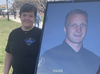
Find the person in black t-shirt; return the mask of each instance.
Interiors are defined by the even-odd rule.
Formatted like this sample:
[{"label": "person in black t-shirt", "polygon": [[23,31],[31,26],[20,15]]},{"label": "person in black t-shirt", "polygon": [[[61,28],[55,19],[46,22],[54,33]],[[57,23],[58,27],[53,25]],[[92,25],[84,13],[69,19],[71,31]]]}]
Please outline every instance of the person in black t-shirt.
[{"label": "person in black t-shirt", "polygon": [[5,65],[4,74],[8,74],[11,66],[12,66],[13,70],[13,73],[11,74],[34,74],[35,67],[37,55],[38,54],[39,46],[40,41],[41,29],[37,28],[32,24],[35,23],[36,16],[37,12],[37,8],[34,6],[30,4],[27,3],[23,5],[20,10],[20,13],[19,13],[22,24],[22,26],[21,27],[14,30],[10,33],[7,45],[5,50],[6,52],[5,61]]},{"label": "person in black t-shirt", "polygon": [[84,48],[83,45],[83,40],[85,37],[87,29],[88,16],[86,12],[82,10],[78,9],[77,9],[70,11],[67,15],[65,21],[64,31],[66,35],[65,39],[62,44],[55,47],[46,51],[41,57],[39,61],[38,66],[37,74],[96,74],[98,70],[100,63],[100,57],[96,55],[90,51]]}]

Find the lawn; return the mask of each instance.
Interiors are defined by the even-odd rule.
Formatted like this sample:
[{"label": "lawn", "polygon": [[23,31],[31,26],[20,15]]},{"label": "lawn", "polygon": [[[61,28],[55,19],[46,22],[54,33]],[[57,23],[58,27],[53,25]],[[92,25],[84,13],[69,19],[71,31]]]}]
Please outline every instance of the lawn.
[{"label": "lawn", "polygon": [[[0,74],[4,74],[4,67],[5,53],[5,49],[7,42],[9,34],[12,30],[21,26],[21,24],[10,20],[8,22],[7,18],[2,18],[4,17],[0,18]],[[11,74],[11,70],[10,73],[8,74]]]},{"label": "lawn", "polygon": [[45,16],[41,16],[41,19],[43,23],[44,17]]}]

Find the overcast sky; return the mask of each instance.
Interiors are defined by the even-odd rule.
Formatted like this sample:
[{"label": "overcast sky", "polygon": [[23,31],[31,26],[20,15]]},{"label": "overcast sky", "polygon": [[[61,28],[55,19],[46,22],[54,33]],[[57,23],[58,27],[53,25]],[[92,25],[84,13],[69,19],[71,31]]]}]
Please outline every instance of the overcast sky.
[{"label": "overcast sky", "polygon": [[0,4],[6,4],[6,0],[0,0]]},{"label": "overcast sky", "polygon": [[[8,0],[8,7],[9,9],[12,5],[14,0]],[[6,0],[0,0],[0,4],[2,5],[6,4]]]}]

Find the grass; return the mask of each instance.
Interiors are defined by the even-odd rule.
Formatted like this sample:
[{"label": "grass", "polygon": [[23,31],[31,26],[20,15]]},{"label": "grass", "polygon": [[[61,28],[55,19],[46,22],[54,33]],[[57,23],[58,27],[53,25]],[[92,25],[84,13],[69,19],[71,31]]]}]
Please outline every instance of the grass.
[{"label": "grass", "polygon": [[41,16],[41,19],[43,23],[44,17],[45,16]]},{"label": "grass", "polygon": [[[4,17],[0,18],[0,74],[4,74],[4,66],[5,54],[5,52],[6,54],[5,49],[7,42],[9,34],[12,30],[21,26],[21,24],[10,20],[8,22],[7,18],[2,18]],[[12,71],[11,69],[9,74],[11,74],[11,70]]]}]

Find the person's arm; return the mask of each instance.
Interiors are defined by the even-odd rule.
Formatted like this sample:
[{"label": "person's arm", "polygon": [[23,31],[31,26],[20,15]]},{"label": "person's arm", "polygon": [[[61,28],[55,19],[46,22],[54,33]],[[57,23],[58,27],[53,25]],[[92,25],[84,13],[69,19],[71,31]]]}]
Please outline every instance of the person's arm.
[{"label": "person's arm", "polygon": [[12,58],[12,54],[6,52],[5,59],[5,65],[3,66],[5,66],[4,70],[4,74],[8,74],[11,66]]}]

